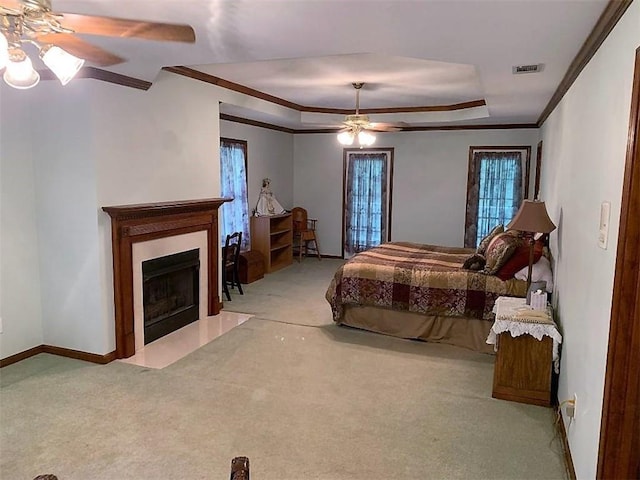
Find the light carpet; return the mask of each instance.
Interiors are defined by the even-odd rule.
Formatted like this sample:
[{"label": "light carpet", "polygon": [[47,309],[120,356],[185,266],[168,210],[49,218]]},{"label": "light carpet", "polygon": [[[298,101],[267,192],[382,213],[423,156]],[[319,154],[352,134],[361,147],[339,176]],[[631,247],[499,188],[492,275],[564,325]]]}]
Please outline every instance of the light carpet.
[{"label": "light carpet", "polygon": [[[472,479],[565,479],[560,443],[554,434],[552,409],[491,399],[493,357],[450,346],[404,340],[333,325],[309,326],[290,324],[302,320],[287,312],[280,321],[261,318],[251,319],[169,367],[153,370],[116,362],[103,366],[42,354],[0,370],[0,477],[10,479],[30,479],[41,473],[56,473],[60,479],[228,479],[231,458],[242,455],[250,457],[252,479]],[[297,272],[293,265],[291,277],[314,275]],[[303,320],[319,322],[321,317],[310,316]],[[307,260],[302,268],[316,268]]]},{"label": "light carpet", "polygon": [[301,263],[294,260],[293,264],[283,269],[265,275],[265,278],[243,286],[244,295],[240,295],[237,289],[230,289],[231,301],[224,301],[224,309],[233,312],[252,314],[261,318],[303,325],[316,326],[333,324],[330,306],[324,297],[333,274],[345,260],[331,259],[326,259],[319,260],[314,257],[304,258]]}]

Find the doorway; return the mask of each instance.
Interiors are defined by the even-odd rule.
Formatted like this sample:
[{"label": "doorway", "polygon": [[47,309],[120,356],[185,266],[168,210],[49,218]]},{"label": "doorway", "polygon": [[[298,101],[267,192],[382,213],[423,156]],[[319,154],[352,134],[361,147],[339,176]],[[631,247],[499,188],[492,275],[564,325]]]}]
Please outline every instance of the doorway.
[{"label": "doorway", "polygon": [[609,339],[598,460],[597,478],[604,479],[640,478],[640,244],[640,47],[636,53],[627,154],[623,187],[619,232],[611,314]]}]

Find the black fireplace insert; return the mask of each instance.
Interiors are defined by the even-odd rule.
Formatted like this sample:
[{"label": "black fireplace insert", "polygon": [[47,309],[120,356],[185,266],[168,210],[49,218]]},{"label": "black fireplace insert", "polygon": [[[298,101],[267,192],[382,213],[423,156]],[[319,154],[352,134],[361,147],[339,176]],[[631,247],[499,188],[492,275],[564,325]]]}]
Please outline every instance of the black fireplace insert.
[{"label": "black fireplace insert", "polygon": [[143,286],[144,336],[145,345],[197,320],[199,316],[199,248],[141,262],[142,264]]}]

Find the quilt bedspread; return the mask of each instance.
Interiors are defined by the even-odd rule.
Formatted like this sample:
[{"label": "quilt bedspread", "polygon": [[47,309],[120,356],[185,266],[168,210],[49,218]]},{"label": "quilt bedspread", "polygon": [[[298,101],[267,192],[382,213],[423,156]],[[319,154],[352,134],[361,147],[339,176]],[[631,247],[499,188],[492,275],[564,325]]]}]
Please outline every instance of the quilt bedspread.
[{"label": "quilt bedspread", "polygon": [[495,300],[500,296],[525,296],[526,282],[513,279],[504,281],[495,276],[460,268],[473,249],[438,246],[405,242],[390,242],[357,254],[337,270],[329,286],[325,296],[332,309],[334,322],[340,323],[344,305],[365,305],[432,315],[463,316],[489,320],[494,318],[492,311]]}]

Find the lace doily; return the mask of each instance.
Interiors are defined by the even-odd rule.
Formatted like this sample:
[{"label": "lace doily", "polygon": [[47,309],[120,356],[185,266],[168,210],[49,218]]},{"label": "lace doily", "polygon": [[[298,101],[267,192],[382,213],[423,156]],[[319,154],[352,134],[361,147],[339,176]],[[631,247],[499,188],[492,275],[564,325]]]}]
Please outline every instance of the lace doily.
[{"label": "lace doily", "polygon": [[[517,298],[513,298],[499,297],[494,308],[496,314],[496,318],[486,341],[487,344],[493,344],[496,351],[496,342],[497,336],[502,333],[508,332],[514,337],[528,334],[541,341],[544,335],[553,338],[553,351],[552,358],[555,372],[559,374],[559,344],[562,343],[562,337],[552,320],[548,322],[540,323],[535,320],[519,318],[514,319],[515,309],[521,307],[525,304],[525,299]],[[549,318],[552,318],[552,313],[549,307],[548,310]]]}]

